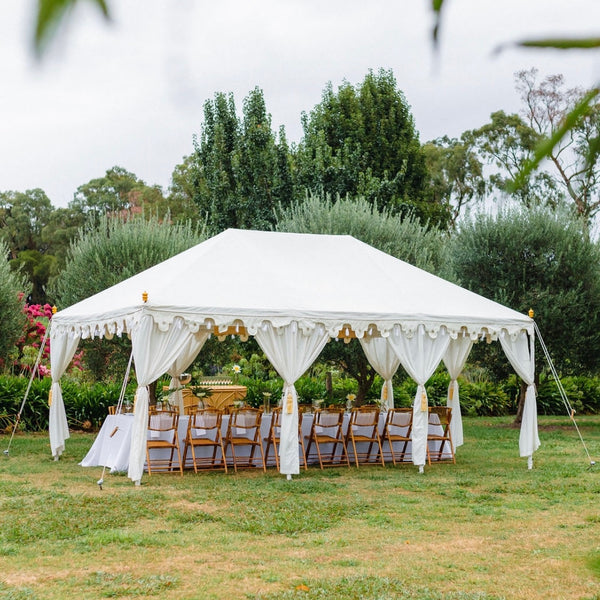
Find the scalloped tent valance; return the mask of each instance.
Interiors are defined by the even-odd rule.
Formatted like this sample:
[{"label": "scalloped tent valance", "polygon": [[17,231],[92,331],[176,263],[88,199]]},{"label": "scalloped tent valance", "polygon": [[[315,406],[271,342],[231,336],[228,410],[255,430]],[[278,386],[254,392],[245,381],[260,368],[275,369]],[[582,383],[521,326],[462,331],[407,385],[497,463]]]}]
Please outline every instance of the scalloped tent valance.
[{"label": "scalloped tent valance", "polygon": [[319,325],[325,327],[331,337],[360,337],[377,332],[386,338],[396,327],[411,335],[421,323],[432,337],[444,326],[452,338],[463,332],[474,339],[480,336],[495,340],[503,329],[513,338],[522,330],[533,333],[533,322],[529,317],[460,287],[386,254],[350,236],[300,234],[230,229],[184,252],[54,315],[52,326],[56,333],[67,333],[81,338],[112,336],[130,332],[143,315],[150,315],[161,330],[167,330],[176,318],[192,331],[207,329],[217,334],[242,328],[251,336],[266,323],[278,328],[296,321],[301,329],[309,330]]}]

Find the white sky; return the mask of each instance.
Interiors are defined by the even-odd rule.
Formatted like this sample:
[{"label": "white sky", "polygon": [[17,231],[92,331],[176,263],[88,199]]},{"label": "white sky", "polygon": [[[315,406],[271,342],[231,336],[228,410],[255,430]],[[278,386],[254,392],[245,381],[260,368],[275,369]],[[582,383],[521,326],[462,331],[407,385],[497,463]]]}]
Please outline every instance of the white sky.
[{"label": "white sky", "polygon": [[519,107],[512,74],[535,65],[542,75],[564,73],[568,86],[590,86],[600,79],[599,52],[570,52],[509,49],[495,56],[492,51],[500,44],[523,38],[562,34],[600,34],[600,2],[596,0],[446,0],[438,61],[431,48],[431,0],[108,0],[113,19],[107,24],[95,8],[82,1],[41,62],[36,62],[31,51],[33,0],[0,3],[0,191],[43,188],[55,206],[67,206],[77,188],[117,164],[149,183],[168,187],[173,169],[193,149],[192,136],[201,132],[204,101],[220,91],[233,93],[239,110],[247,93],[256,86],[262,87],[274,130],[284,124],[290,142],[301,137],[300,114],[315,107],[328,80],[336,87],[345,79],[354,84],[361,82],[369,69],[391,68],[410,106],[423,142],[445,134],[458,137],[463,131],[485,124],[494,110],[517,111]]}]

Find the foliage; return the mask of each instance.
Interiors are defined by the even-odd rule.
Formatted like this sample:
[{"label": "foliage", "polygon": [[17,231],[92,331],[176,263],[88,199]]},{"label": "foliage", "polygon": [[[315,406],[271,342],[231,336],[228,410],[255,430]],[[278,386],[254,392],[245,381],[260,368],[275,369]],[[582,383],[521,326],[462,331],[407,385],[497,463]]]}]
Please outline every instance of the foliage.
[{"label": "foliage", "polygon": [[[592,372],[600,366],[600,338],[596,335],[600,322],[600,274],[597,267],[600,262],[600,249],[583,235],[578,224],[564,214],[538,209],[501,210],[496,216],[481,214],[462,224],[452,242],[452,249],[455,271],[461,274],[461,282],[464,287],[523,313],[533,307],[536,320],[557,367],[565,376],[582,370]],[[537,352],[537,373],[543,369],[545,360],[542,352]]]},{"label": "foliage", "polygon": [[[287,209],[279,211],[276,224],[276,231],[340,235],[350,235],[382,251],[427,271],[448,279],[454,279],[447,241],[447,235],[439,230],[422,225],[416,218],[409,216],[404,218],[385,209],[379,210],[361,197],[355,198],[338,196],[335,201],[326,195],[309,194],[303,202],[296,203]],[[365,274],[356,274],[356,281]]]},{"label": "foliage", "polygon": [[57,272],[58,261],[54,253],[59,251],[60,241],[48,236],[48,231],[53,229],[53,208],[45,192],[39,188],[22,192],[11,191],[0,193],[0,239],[8,245],[10,265],[12,269],[26,275],[31,285],[31,302],[45,302],[45,287],[49,278]]},{"label": "foliage", "polygon": [[195,157],[187,172],[192,179],[193,199],[202,215],[207,215],[207,223],[211,233],[217,233],[229,227],[248,229],[269,229],[275,220],[274,211],[278,204],[288,205],[292,198],[291,180],[288,149],[284,129],[280,129],[278,136],[273,133],[262,90],[257,87],[244,99],[242,120],[238,119],[233,94],[216,93],[213,101],[206,101],[204,107],[204,120],[200,140],[195,140]]},{"label": "foliage", "polygon": [[413,213],[423,222],[445,223],[446,216],[443,208],[430,202],[424,195],[426,170],[423,155],[408,104],[398,87],[392,71],[381,70],[376,73],[369,71],[362,83],[355,87],[345,81],[335,93],[330,82],[326,87],[320,103],[308,114],[302,114],[304,135],[294,155],[296,186],[313,192],[334,196],[347,194],[365,197],[370,204],[404,214]]},{"label": "foliage", "polygon": [[[15,345],[22,333],[25,322],[25,315],[23,314],[24,300],[23,292],[27,293],[28,287],[22,276],[18,273],[13,272],[7,262],[0,259],[0,365],[5,365],[9,354],[13,352]],[[8,249],[5,243],[0,240],[0,256],[8,255]]]},{"label": "foliage", "polygon": [[[13,369],[22,374],[30,374],[34,367],[39,353],[39,349],[46,332],[52,313],[52,307],[48,304],[43,305],[35,304],[31,305],[27,304],[23,307],[23,311],[26,317],[26,323],[23,334],[16,344],[16,353],[13,362]],[[36,373],[37,377],[44,377],[50,373],[49,367],[50,351],[50,341],[47,337],[40,359],[40,363]]]},{"label": "foliage", "polygon": [[471,145],[464,137],[459,140],[444,136],[424,145],[423,152],[427,169],[427,183],[426,194],[433,204],[443,207],[449,213],[448,224],[451,228],[455,227],[460,214],[473,203],[483,198],[487,188],[483,173],[483,166],[481,161]]}]

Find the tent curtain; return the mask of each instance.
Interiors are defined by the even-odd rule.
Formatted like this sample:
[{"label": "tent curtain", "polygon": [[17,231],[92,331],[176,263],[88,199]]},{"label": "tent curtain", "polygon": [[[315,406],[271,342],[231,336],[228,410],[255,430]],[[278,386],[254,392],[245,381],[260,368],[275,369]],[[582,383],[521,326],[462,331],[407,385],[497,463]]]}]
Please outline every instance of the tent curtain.
[{"label": "tent curtain", "polygon": [[521,331],[514,339],[503,330],[499,337],[503,350],[514,369],[527,385],[519,442],[520,456],[528,458],[528,466],[532,469],[532,454],[541,446],[538,434],[535,380],[535,367],[534,340],[533,333],[530,337],[526,331]]},{"label": "tent curtain", "polygon": [[444,363],[451,379],[448,389],[447,404],[452,410],[452,418],[450,424],[450,430],[454,447],[457,448],[462,445],[464,441],[462,420],[459,393],[459,387],[457,379],[464,367],[473,345],[473,342],[469,336],[462,334],[455,339],[451,339],[447,350],[443,358]]},{"label": "tent curtain", "polygon": [[323,326],[318,325],[313,329],[305,332],[301,330],[296,322],[281,328],[274,328],[271,323],[265,322],[257,331],[255,337],[257,342],[284,382],[282,401],[280,443],[279,447],[280,461],[280,473],[288,475],[299,474],[298,431],[298,408],[297,395],[294,383],[310,366],[316,360],[329,338],[328,334]]},{"label": "tent curtain", "polygon": [[134,419],[132,431],[128,477],[137,484],[141,481],[145,457],[145,450],[147,431],[149,392],[147,386],[158,378],[174,365],[190,343],[190,339],[197,335],[186,327],[182,318],[176,317],[170,327],[165,331],[160,330],[150,315],[144,315],[131,331],[132,349],[138,386],[134,408]]},{"label": "tent curtain", "polygon": [[384,380],[381,392],[381,405],[390,409],[394,409],[394,400],[392,379],[400,364],[398,356],[391,346],[387,338],[369,336],[365,336],[359,339],[364,352],[369,362],[375,370]]},{"label": "tent curtain", "polygon": [[174,402],[179,408],[180,415],[184,415],[184,402],[179,375],[184,372],[192,363],[210,336],[210,332],[206,330],[200,330],[195,335],[191,336],[178,357],[167,372],[171,377],[171,381],[169,385],[169,390],[175,390],[172,394],[172,398]]},{"label": "tent curtain", "polygon": [[65,440],[70,437],[60,382],[59,381],[66,370],[74,355],[80,340],[80,336],[67,333],[55,333],[54,329],[51,329],[50,338],[50,353],[52,384],[50,395],[49,422],[49,435],[52,455],[56,460],[61,455],[65,448]]},{"label": "tent curtain", "polygon": [[450,338],[445,328],[441,328],[437,333],[436,337],[431,337],[425,330],[424,325],[419,325],[415,333],[410,336],[403,332],[400,327],[394,327],[388,339],[390,344],[406,371],[417,384],[417,390],[413,406],[412,449],[413,463],[421,468],[425,465],[427,453],[428,418],[428,402],[425,384],[434,372],[446,352]]}]

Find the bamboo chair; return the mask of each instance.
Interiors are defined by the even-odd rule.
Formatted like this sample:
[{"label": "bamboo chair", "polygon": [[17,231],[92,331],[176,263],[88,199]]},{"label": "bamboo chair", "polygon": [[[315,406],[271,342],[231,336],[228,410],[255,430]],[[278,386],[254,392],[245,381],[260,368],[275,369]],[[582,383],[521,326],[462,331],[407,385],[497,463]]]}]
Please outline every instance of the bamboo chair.
[{"label": "bamboo chair", "polygon": [[[261,437],[261,429],[262,411],[252,408],[241,408],[232,411],[229,417],[229,421],[226,436],[224,443],[224,450],[226,454],[229,447],[231,447],[232,459],[235,473],[239,467],[256,467],[255,462],[259,457],[255,458],[255,451],[258,447],[260,456],[260,462],[259,466],[266,472],[265,458]],[[236,455],[236,448],[246,446],[250,448],[248,457]]]},{"label": "bamboo chair", "polygon": [[[190,449],[192,463],[195,473],[201,470],[223,469],[227,474],[227,467],[221,430],[222,420],[222,411],[215,409],[197,409],[189,414],[188,424],[184,446],[183,464],[187,466],[187,454]],[[199,457],[196,452],[197,448],[202,453]],[[220,449],[220,460],[217,454]],[[209,454],[212,449],[212,455]]]},{"label": "bamboo chair", "polygon": [[[172,472],[176,467],[183,476],[183,465],[180,451],[178,434],[179,414],[174,411],[159,411],[148,415],[148,437],[146,445],[146,454],[148,474],[151,476],[152,472],[167,471]],[[160,454],[170,450],[168,459],[161,456],[152,458],[153,451],[164,451]],[[177,465],[174,460],[175,452],[177,455]]]},{"label": "bamboo chair", "polygon": [[[266,442],[265,457],[266,464],[268,462],[271,446],[274,450],[275,466],[279,470],[279,449],[281,425],[281,406],[273,409],[271,416],[271,423],[268,435],[264,440]],[[305,448],[302,432],[302,414],[299,410],[298,417],[298,437],[300,458],[305,470],[307,470],[307,464]]]},{"label": "bamboo chair", "polygon": [[[396,461],[403,462],[412,454],[407,451],[409,442],[411,442],[413,408],[395,408],[388,411],[384,428],[383,438],[383,442],[388,442],[392,461],[395,467]],[[402,449],[398,452],[394,449],[394,444],[400,444]]]},{"label": "bamboo chair", "polygon": [[[317,409],[314,413],[313,422],[309,436],[307,436],[308,443],[306,447],[306,457],[309,461],[311,448],[314,443],[316,452],[321,470],[326,466],[340,466],[344,464],[349,467],[350,466],[343,433],[343,426],[344,410],[328,408],[326,409]],[[332,445],[331,452],[321,452],[321,445]],[[341,448],[341,454],[336,455],[338,444]]]},{"label": "bamboo chair", "polygon": [[[435,462],[450,461],[455,464],[455,457],[454,448],[451,436],[450,426],[452,415],[452,411],[451,407],[445,406],[439,406],[437,407],[429,407],[429,418],[428,420],[429,430],[427,438],[427,452],[428,464],[431,465],[432,460]],[[441,426],[443,432],[439,433],[431,433],[431,426]],[[431,445],[439,442],[439,447],[435,450],[430,449]],[[450,457],[444,457],[444,452],[449,450]]]},{"label": "bamboo chair", "polygon": [[[376,407],[364,406],[352,409],[345,439],[345,445],[347,453],[351,443],[355,464],[358,469],[360,463],[369,463],[375,445],[377,451],[376,460],[385,466],[380,435],[378,431],[380,410]],[[357,444],[368,444],[368,449],[360,451],[357,447]]]}]

